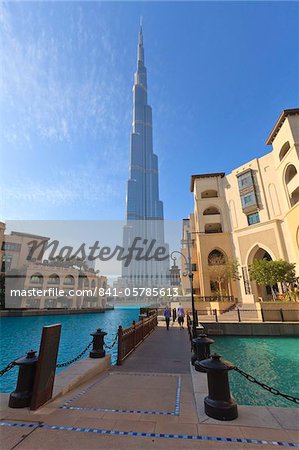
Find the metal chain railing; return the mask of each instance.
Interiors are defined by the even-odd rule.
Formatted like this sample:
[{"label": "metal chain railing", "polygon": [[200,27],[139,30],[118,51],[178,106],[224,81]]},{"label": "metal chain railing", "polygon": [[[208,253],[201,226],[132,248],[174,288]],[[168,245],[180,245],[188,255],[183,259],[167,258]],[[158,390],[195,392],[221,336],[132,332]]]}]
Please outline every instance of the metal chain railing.
[{"label": "metal chain railing", "polygon": [[0,371],[0,377],[1,377],[6,373],[16,366],[16,362],[14,362],[17,360],[15,360],[11,362],[5,367],[5,368]]},{"label": "metal chain railing", "polygon": [[249,381],[253,383],[258,385],[267,391],[273,394],[273,395],[280,396],[294,403],[299,404],[299,398],[298,398],[294,396],[282,393],[277,389],[269,386],[266,384],[259,381],[254,377],[252,375],[248,374],[242,370],[235,366],[234,370],[243,376]]},{"label": "metal chain railing", "polygon": [[104,347],[109,350],[111,350],[115,345],[117,341],[118,337],[118,333],[116,333],[115,337],[112,344],[110,345],[106,345],[108,344],[104,343]]},{"label": "metal chain railing", "polygon": [[80,359],[88,350],[91,346],[93,342],[92,340],[83,351],[77,356],[69,361],[61,363],[58,363],[56,366],[57,368],[66,367],[70,365]]},{"label": "metal chain railing", "polygon": [[[55,366],[58,368],[66,367],[72,364],[77,361],[86,353],[93,343],[93,341],[91,341],[81,353],[74,358],[68,361],[61,363],[59,363]],[[0,371],[0,377],[1,377],[16,366],[16,360],[13,360],[4,368]],[[104,344],[106,349],[112,349],[115,345],[117,341],[118,336],[117,332],[114,340],[111,345]]]}]

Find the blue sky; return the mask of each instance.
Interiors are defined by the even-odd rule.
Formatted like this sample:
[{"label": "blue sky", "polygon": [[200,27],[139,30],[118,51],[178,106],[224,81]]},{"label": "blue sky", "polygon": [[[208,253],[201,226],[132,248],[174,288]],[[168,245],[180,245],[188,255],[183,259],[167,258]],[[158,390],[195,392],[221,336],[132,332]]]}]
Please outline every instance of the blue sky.
[{"label": "blue sky", "polygon": [[1,187],[3,198],[1,219],[96,219],[115,220],[124,218],[126,181],[128,176],[129,140],[131,128],[131,91],[136,62],[136,50],[139,16],[143,15],[146,66],[148,70],[149,102],[153,109],[154,133],[154,151],[159,155],[160,175],[160,197],[164,202],[165,218],[178,220],[187,216],[193,206],[192,195],[189,191],[190,174],[231,170],[246,161],[262,155],[271,149],[264,145],[266,138],[282,109],[298,106],[298,4],[294,2],[147,2],[93,3],[66,2],[1,4],[0,18],[2,27],[0,88],[1,102]]}]

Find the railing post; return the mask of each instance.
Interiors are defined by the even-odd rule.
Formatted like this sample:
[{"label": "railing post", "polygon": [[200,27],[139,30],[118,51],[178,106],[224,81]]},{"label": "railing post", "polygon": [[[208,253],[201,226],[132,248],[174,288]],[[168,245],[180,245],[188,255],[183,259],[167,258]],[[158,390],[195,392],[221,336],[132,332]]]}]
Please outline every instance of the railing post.
[{"label": "railing post", "polygon": [[12,408],[23,408],[29,406],[31,401],[33,388],[35,377],[36,370],[38,359],[36,356],[36,351],[32,350],[28,352],[26,356],[18,359],[15,364],[19,366],[19,370],[16,389],[10,394],[8,407]]},{"label": "railing post", "polygon": [[241,321],[240,311],[239,308],[237,308],[238,320],[238,322],[242,322]]},{"label": "railing post", "polygon": [[218,320],[217,309],[214,309],[215,321],[218,322]]},{"label": "railing post", "polygon": [[281,307],[280,310],[281,321],[284,322],[284,319],[283,310]]},{"label": "railing post", "polygon": [[264,312],[262,307],[261,306],[260,313],[261,311],[262,322],[264,322],[265,321],[264,316]]},{"label": "railing post", "polygon": [[141,319],[141,324],[142,336],[142,340],[144,340],[144,325],[143,316]]},{"label": "railing post", "polygon": [[118,352],[117,361],[117,365],[121,365],[122,363],[122,331],[122,326],[120,325],[118,329]]},{"label": "railing post", "polygon": [[228,377],[228,371],[234,369],[234,365],[230,362],[221,359],[220,355],[215,353],[208,359],[201,361],[195,361],[195,368],[198,372],[203,370],[207,372],[208,384],[208,395],[204,400],[205,413],[210,417],[219,420],[227,421],[236,419],[238,415],[237,405],[235,401],[231,396]]},{"label": "railing post", "polygon": [[135,321],[134,319],[132,323],[133,327],[133,346],[135,350],[136,344],[136,332]]},{"label": "railing post", "polygon": [[[208,338],[206,334],[201,334],[196,338],[192,339],[192,344],[193,354],[191,358],[191,362],[193,366],[194,365],[196,361],[200,361],[206,359],[210,357],[210,345],[215,341],[209,338]],[[200,371],[204,371],[201,369],[197,366],[196,370]]]},{"label": "railing post", "polygon": [[101,358],[105,357],[104,342],[104,338],[107,334],[108,333],[104,332],[99,328],[95,332],[91,333],[91,336],[93,336],[93,347],[89,354],[90,358]]}]

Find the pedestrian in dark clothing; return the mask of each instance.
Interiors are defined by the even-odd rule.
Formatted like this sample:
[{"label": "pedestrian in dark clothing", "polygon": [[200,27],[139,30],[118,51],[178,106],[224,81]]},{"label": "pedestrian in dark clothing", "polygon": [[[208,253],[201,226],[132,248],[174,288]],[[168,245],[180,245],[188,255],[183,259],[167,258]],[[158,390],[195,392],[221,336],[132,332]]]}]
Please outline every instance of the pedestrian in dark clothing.
[{"label": "pedestrian in dark clothing", "polygon": [[177,316],[176,308],[173,308],[172,314],[173,320],[173,324],[176,320]]},{"label": "pedestrian in dark clothing", "polygon": [[168,306],[167,305],[164,311],[164,315],[166,323],[166,327],[168,331],[169,330],[169,326],[171,314],[171,312]]},{"label": "pedestrian in dark clothing", "polygon": [[180,326],[180,329],[184,329],[184,321],[185,313],[184,309],[181,304],[180,302],[178,309],[178,322]]}]

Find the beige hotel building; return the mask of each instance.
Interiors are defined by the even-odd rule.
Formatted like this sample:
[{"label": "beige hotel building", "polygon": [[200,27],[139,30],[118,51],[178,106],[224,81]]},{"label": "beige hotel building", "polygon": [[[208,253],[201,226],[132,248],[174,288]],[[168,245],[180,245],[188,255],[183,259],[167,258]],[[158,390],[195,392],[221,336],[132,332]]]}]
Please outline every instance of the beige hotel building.
[{"label": "beige hotel building", "polygon": [[[265,155],[245,163],[228,174],[222,173],[215,173],[191,175],[191,191],[194,195],[194,211],[189,218],[183,220],[183,243],[188,229],[192,234],[192,258],[194,278],[194,292],[200,296],[211,296],[217,291],[211,265],[215,260],[236,258],[239,263],[240,280],[228,282],[224,289],[227,295],[232,295],[244,304],[271,298],[269,289],[250,280],[248,269],[254,259],[264,258],[274,260],[281,259],[296,263],[297,273],[299,277],[299,109],[289,109],[283,111],[274,126],[266,142],[271,147],[271,151]],[[188,293],[188,281],[185,276],[183,280],[183,293]],[[184,245],[182,251],[187,253]]]},{"label": "beige hotel building", "polygon": [[[5,308],[51,309],[55,308],[69,309],[106,308],[107,297],[99,295],[99,289],[107,289],[107,278],[101,275],[92,268],[85,265],[78,266],[76,262],[68,264],[64,262],[44,260],[38,251],[36,257],[28,261],[27,257],[30,249],[29,243],[34,240],[38,243],[48,243],[48,237],[13,231],[9,234],[5,234],[5,224],[0,221],[0,275],[5,277]],[[20,290],[28,292],[34,288],[42,292],[42,295],[14,296],[9,293],[13,290]],[[0,294],[3,302],[2,284],[0,285]],[[95,295],[90,294],[95,291]]]}]

